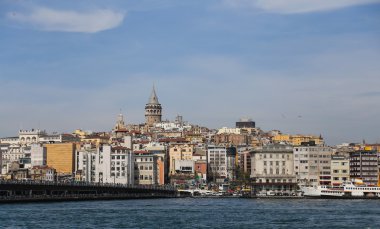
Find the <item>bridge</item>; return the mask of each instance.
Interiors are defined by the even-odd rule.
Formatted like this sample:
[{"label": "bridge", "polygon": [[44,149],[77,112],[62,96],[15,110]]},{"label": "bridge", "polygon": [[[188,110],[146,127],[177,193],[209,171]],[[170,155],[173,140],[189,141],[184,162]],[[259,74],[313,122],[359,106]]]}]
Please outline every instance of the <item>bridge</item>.
[{"label": "bridge", "polygon": [[0,180],[0,203],[31,202],[56,201],[94,200],[134,199],[151,198],[173,198],[183,196],[175,188],[168,186],[158,186],[111,184],[76,182],[64,182],[28,181],[4,181]]}]

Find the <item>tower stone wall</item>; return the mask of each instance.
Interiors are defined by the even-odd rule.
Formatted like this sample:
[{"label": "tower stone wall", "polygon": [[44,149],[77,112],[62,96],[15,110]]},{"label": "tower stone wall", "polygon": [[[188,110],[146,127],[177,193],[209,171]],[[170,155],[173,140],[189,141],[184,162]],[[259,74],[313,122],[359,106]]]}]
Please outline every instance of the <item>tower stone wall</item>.
[{"label": "tower stone wall", "polygon": [[155,90],[154,86],[153,89],[151,93],[151,95],[148,102],[145,107],[145,121],[146,125],[152,126],[155,123],[161,122],[162,118],[162,107],[158,100]]}]

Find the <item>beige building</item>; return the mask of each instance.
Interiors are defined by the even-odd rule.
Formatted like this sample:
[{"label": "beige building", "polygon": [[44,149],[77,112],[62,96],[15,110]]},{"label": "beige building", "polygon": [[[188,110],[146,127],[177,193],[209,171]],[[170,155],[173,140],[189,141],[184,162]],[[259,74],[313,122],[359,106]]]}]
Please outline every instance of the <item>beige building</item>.
[{"label": "beige building", "polygon": [[294,193],[297,185],[294,170],[293,147],[288,145],[277,144],[273,144],[258,148],[250,152],[251,156],[251,177],[255,188],[255,192],[259,194],[266,194],[270,192],[278,194],[287,194],[289,195]]},{"label": "beige building", "polygon": [[47,166],[54,168],[58,174],[72,174],[75,169],[74,162],[75,164],[74,157],[76,149],[76,144],[72,143],[56,143],[54,144],[47,144],[45,145],[47,153]]},{"label": "beige building", "polygon": [[157,160],[158,160],[158,156],[151,154],[147,152],[146,153],[138,152],[140,153],[135,153],[134,160],[135,167],[134,172],[135,180],[135,184],[146,185],[156,185],[160,183],[159,181],[160,177],[159,174],[159,170]]},{"label": "beige building", "polygon": [[348,181],[350,177],[350,161],[348,157],[335,155],[331,157],[331,182],[333,186],[340,186],[344,181]]},{"label": "beige building", "polygon": [[178,162],[183,161],[193,160],[194,145],[190,144],[185,144],[187,143],[181,144],[182,143],[178,144],[171,144],[169,147],[169,159],[170,163],[169,168],[169,174],[171,175],[176,174],[176,163],[180,163]]},{"label": "beige building", "polygon": [[272,141],[275,143],[279,143],[281,142],[288,143],[294,146],[301,146],[302,143],[307,142],[313,142],[316,144],[314,145],[320,146],[324,145],[324,141],[322,137],[321,136],[307,135],[292,135],[284,134],[280,134],[272,137]]},{"label": "beige building", "polygon": [[298,147],[294,147],[294,170],[297,177],[297,181],[300,186],[331,185],[331,156],[333,152],[332,147],[309,146],[300,146]]}]

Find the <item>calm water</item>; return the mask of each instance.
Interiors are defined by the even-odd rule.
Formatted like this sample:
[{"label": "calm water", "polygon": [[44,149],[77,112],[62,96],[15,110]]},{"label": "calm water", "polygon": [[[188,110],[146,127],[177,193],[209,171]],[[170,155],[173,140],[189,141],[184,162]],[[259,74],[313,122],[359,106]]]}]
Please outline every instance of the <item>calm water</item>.
[{"label": "calm water", "polygon": [[71,202],[60,203],[14,204],[0,205],[0,228],[125,228],[262,228],[376,228],[380,228],[380,200],[316,200],[234,199],[199,199],[187,198],[182,199],[131,200],[117,201]]}]

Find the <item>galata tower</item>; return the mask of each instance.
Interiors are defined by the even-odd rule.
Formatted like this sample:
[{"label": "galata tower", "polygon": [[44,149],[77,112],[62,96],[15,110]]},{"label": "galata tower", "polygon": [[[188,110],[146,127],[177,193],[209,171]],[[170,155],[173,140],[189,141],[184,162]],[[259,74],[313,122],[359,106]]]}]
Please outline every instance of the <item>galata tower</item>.
[{"label": "galata tower", "polygon": [[145,124],[151,126],[153,126],[154,123],[157,123],[161,122],[162,114],[162,107],[158,100],[155,90],[155,89],[154,85],[148,102],[145,107]]}]

